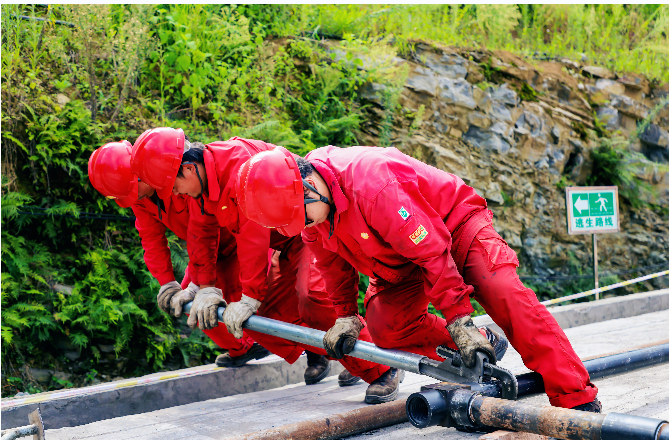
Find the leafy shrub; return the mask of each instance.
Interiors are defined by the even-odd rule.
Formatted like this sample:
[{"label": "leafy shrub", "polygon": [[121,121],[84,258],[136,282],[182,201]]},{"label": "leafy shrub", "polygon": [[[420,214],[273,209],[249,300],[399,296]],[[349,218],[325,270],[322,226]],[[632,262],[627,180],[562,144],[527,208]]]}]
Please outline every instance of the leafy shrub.
[{"label": "leafy shrub", "polygon": [[[94,149],[112,140],[133,140],[147,128],[167,125],[181,127],[195,140],[209,142],[235,135],[260,138],[303,154],[320,145],[356,145],[364,109],[359,92],[362,85],[373,82],[383,86],[380,145],[390,145],[390,133],[400,108],[399,97],[408,69],[394,63],[398,51],[410,55],[416,38],[458,45],[486,45],[526,54],[529,50],[579,59],[581,51],[591,59],[618,70],[636,71],[667,80],[666,42],[668,9],[666,5],[361,5],[6,5],[2,5],[2,335],[3,397],[21,390],[32,392],[69,385],[57,382],[44,387],[31,380],[24,367],[71,369],[81,377],[76,386],[112,375],[134,375],[211,361],[219,350],[200,332],[192,332],[157,309],[154,299],[158,286],[145,267],[137,233],[130,221],[102,216],[129,214],[94,191],[87,178],[87,161]],[[600,167],[592,178],[604,182],[637,183],[629,180],[617,145],[601,149]],[[175,235],[168,236],[178,277],[185,267],[185,252]],[[76,362],[65,358],[59,344],[81,356]],[[419,127],[424,109],[418,110],[407,133]],[[41,17],[44,21],[17,20],[18,15]],[[322,41],[323,36],[334,37],[337,41]]]}]

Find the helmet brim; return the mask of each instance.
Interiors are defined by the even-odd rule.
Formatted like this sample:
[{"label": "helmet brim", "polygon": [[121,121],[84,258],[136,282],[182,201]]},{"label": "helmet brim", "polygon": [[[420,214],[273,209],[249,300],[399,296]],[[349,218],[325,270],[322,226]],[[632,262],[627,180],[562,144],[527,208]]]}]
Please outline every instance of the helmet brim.
[{"label": "helmet brim", "polygon": [[289,225],[282,227],[278,227],[277,230],[280,233],[285,236],[292,237],[300,234],[303,229],[305,229],[305,210],[304,205],[301,205],[301,209],[296,205],[295,210],[300,212],[294,214],[293,219]]},{"label": "helmet brim", "polygon": [[138,199],[138,182],[136,177],[133,183],[132,187],[129,193],[126,197],[119,199],[115,199],[116,203],[123,208],[128,208],[135,204]]}]

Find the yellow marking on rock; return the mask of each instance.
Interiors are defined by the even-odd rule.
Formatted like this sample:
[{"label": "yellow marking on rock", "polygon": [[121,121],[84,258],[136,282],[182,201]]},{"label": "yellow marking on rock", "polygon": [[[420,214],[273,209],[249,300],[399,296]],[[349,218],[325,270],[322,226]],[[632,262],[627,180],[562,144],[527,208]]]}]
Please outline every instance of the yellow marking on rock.
[{"label": "yellow marking on rock", "polygon": [[173,375],[168,375],[162,376],[158,379],[160,380],[164,380],[179,377],[179,374],[171,374]]},{"label": "yellow marking on rock", "polygon": [[24,404],[37,403],[42,402],[48,400],[50,396],[43,396],[39,397],[31,398],[25,400]]}]

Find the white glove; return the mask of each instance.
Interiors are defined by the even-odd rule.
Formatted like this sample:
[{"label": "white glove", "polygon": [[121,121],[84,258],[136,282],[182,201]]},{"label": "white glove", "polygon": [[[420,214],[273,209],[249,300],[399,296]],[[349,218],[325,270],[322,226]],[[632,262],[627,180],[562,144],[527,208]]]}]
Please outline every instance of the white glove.
[{"label": "white glove", "polygon": [[162,285],[157,296],[157,302],[160,309],[168,314],[170,311],[170,301],[173,296],[181,291],[181,286],[177,281],[172,281],[163,285]]},{"label": "white glove", "polygon": [[240,339],[242,336],[242,325],[252,314],[256,314],[262,302],[242,294],[240,301],[231,303],[226,309],[223,315],[224,322],[228,330],[235,338]]},{"label": "white glove", "polygon": [[214,287],[207,287],[200,290],[196,293],[187,323],[190,328],[195,328],[196,324],[201,330],[210,329],[218,326],[217,309],[221,306],[225,307],[226,303],[222,296],[222,290]]},{"label": "white glove", "polygon": [[170,312],[173,316],[177,318],[181,317],[183,309],[183,306],[194,299],[197,292],[200,290],[199,287],[192,282],[190,282],[186,289],[182,290],[173,296],[170,302]]}]

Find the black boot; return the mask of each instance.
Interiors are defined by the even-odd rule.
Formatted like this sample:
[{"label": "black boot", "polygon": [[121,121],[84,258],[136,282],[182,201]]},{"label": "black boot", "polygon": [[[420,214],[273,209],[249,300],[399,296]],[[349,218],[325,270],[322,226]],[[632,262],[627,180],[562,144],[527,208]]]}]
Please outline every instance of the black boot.
[{"label": "black boot", "polygon": [[588,403],[582,404],[572,408],[572,409],[577,410],[596,413],[601,413],[602,407],[602,405],[600,401],[596,398],[593,401]]},{"label": "black boot", "polygon": [[325,356],[316,354],[306,350],[308,368],[304,372],[305,383],[308,385],[316,384],[325,378],[330,371],[330,366],[329,362]]},{"label": "black boot", "polygon": [[271,354],[269,351],[257,343],[254,343],[250,349],[245,353],[239,356],[233,357],[227,352],[222,354],[217,357],[215,362],[218,367],[237,367],[245,365],[249,361],[255,359],[261,359]]},{"label": "black boot", "polygon": [[355,385],[355,384],[361,380],[361,378],[356,376],[353,376],[348,370],[344,370],[339,374],[338,379],[338,383],[340,387],[349,386]]},{"label": "black boot", "polygon": [[404,370],[399,370],[396,368],[391,368],[383,374],[369,385],[366,392],[365,402],[370,404],[387,403],[396,399],[399,389],[399,385],[404,377]]}]

